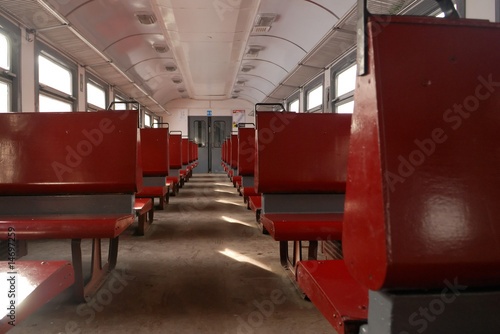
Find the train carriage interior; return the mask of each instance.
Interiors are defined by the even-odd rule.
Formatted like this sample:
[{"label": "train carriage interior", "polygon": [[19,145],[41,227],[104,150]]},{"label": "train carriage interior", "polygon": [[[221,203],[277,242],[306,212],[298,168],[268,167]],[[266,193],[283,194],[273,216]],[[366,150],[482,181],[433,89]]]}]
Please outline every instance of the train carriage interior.
[{"label": "train carriage interior", "polygon": [[0,310],[0,333],[191,333],[244,334],[289,333],[386,334],[500,333],[500,211],[496,198],[500,198],[499,108],[500,104],[500,0],[0,0]]}]

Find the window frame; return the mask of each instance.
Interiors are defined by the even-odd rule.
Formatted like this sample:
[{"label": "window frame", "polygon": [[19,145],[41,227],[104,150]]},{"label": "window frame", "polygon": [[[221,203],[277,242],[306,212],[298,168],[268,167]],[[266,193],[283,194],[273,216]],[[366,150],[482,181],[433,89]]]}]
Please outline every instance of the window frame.
[{"label": "window frame", "polygon": [[[46,45],[37,41],[35,55],[35,78],[36,82],[35,87],[35,94],[36,98],[35,103],[35,108],[37,112],[40,112],[40,95],[43,95],[63,101],[71,104],[73,112],[76,111],[77,105],[78,79],[77,81],[78,73],[78,69],[77,64],[58,52]],[[40,55],[56,63],[60,66],[68,70],[71,74],[72,95],[69,95],[54,88],[41,84],[39,78],[39,64],[38,59]]]},{"label": "window frame", "polygon": [[[325,92],[324,71],[321,74],[306,85],[304,91],[304,113],[310,113],[323,112],[325,101]],[[322,85],[321,98],[321,104],[311,108],[308,108],[309,98],[309,94],[316,89],[320,87]]]},{"label": "window frame", "polygon": [[21,29],[3,17],[0,17],[0,33],[6,37],[9,47],[9,52],[8,56],[10,61],[10,69],[0,69],[0,81],[8,85],[9,88],[8,112],[20,112],[22,107],[21,94],[20,71],[21,55],[20,48],[15,46],[21,44]]}]

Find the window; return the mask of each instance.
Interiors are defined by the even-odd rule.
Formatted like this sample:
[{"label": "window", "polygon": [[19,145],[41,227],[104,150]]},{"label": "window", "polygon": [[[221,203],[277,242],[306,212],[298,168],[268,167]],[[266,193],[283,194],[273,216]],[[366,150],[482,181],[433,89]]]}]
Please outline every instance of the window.
[{"label": "window", "polygon": [[106,90],[100,85],[91,80],[87,81],[87,109],[96,111],[97,110],[101,110],[106,109],[107,105],[106,100]]},{"label": "window", "polygon": [[156,117],[155,117],[153,121],[153,128],[158,128],[160,127],[159,122],[160,124],[160,119]]},{"label": "window", "polygon": [[125,103],[125,99],[118,96],[116,96],[114,102],[115,102],[114,106],[113,104],[114,110],[127,110],[128,106],[128,103]]},{"label": "window", "polygon": [[297,99],[295,100],[290,103],[289,104],[288,111],[295,112],[299,112],[299,99]]},{"label": "window", "polygon": [[76,99],[74,96],[75,89],[76,65],[71,63],[55,52],[44,46],[40,46],[38,50],[37,62],[38,84],[37,90],[38,96],[38,111],[43,112],[69,112],[74,110],[74,106]]},{"label": "window", "polygon": [[304,99],[305,99],[303,107],[304,111],[309,113],[314,112],[323,112],[323,108],[324,102],[323,104],[324,94],[324,73],[323,73],[317,77],[306,85],[304,88]]},{"label": "window", "polygon": [[20,108],[19,94],[20,90],[19,76],[20,52],[19,47],[15,47],[15,45],[19,45],[20,35],[20,30],[10,22],[0,17],[0,112],[7,112],[18,111]]},{"label": "window", "polygon": [[71,103],[48,96],[41,94],[40,93],[39,102],[39,111],[42,112],[68,112],[72,111],[72,103]]},{"label": "window", "polygon": [[8,39],[6,35],[0,33],[0,67],[4,69],[9,70],[11,69],[10,64],[10,44]]},{"label": "window", "polygon": [[10,102],[11,100],[10,96],[11,96],[10,90],[11,92],[10,86],[7,82],[0,81],[0,111],[1,113],[8,112],[12,109],[11,108]]},{"label": "window", "polygon": [[323,85],[320,85],[307,93],[307,110],[309,113],[313,109],[322,105],[323,99]]},{"label": "window", "polygon": [[205,147],[207,143],[206,128],[206,122],[197,120],[195,121],[194,122],[194,137],[193,139],[196,144],[200,147]]},{"label": "window", "polygon": [[213,126],[214,132],[214,147],[217,148],[221,148],[226,138],[226,122],[224,121],[215,121]]},{"label": "window", "polygon": [[152,119],[151,115],[150,115],[147,113],[145,113],[145,127],[151,127],[151,123]]},{"label": "window", "polygon": [[346,67],[341,68],[337,71],[333,73],[334,77],[334,96],[332,109],[336,113],[353,113],[354,109],[354,94],[356,82],[356,74],[357,68],[356,64],[351,64]]},{"label": "window", "polygon": [[40,54],[38,58],[39,66],[39,84],[47,86],[65,94],[72,95],[73,92],[72,87],[72,74],[70,70],[53,61],[47,57]]}]

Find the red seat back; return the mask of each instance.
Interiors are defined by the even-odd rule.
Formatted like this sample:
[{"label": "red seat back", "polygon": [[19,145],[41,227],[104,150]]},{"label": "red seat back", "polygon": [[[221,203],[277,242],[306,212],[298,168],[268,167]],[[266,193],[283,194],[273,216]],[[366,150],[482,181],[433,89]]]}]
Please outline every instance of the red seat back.
[{"label": "red seat back", "polygon": [[255,128],[240,128],[238,132],[238,160],[237,164],[238,168],[238,175],[245,176],[254,176],[255,154]]},{"label": "red seat back", "polygon": [[312,114],[284,112],[257,112],[257,158],[255,162],[255,185],[257,192],[264,193],[344,193],[345,189],[351,120],[351,115],[345,114]]},{"label": "red seat back", "polygon": [[149,128],[140,130],[141,135],[142,161],[143,175],[148,176],[167,176],[169,171],[169,128]]},{"label": "red seat back", "polygon": [[42,113],[0,113],[0,195],[36,195],[103,193],[132,193],[142,188],[142,171],[138,162],[139,155],[138,144],[138,131],[137,127],[138,113],[134,111],[117,112],[103,111],[104,112]]},{"label": "red seat back", "polygon": [[[371,289],[445,288],[448,282],[471,286],[500,285],[500,148],[500,120],[498,107],[500,103],[500,70],[498,63],[500,48],[492,48],[500,39],[500,25],[479,21],[461,21],[397,16],[388,25],[386,20],[372,17],[369,26],[369,73],[357,78],[345,210],[343,242],[345,259],[353,277]],[[383,34],[377,30],[383,24]]]},{"label": "red seat back", "polygon": [[182,168],[182,135],[180,134],[170,134],[169,143],[169,158],[170,168],[178,169]]}]

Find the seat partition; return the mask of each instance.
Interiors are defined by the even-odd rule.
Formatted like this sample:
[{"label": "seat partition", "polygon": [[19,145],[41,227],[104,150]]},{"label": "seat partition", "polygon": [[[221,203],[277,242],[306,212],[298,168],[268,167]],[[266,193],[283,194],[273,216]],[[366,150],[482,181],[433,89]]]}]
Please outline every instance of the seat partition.
[{"label": "seat partition", "polygon": [[500,195],[500,120],[498,108],[500,104],[500,69],[498,65],[500,49],[490,47],[500,39],[500,25],[481,21],[460,21],[423,18],[391,17],[391,23],[383,27],[383,33],[376,32],[384,18],[372,17],[368,25],[368,74],[358,77],[351,138],[343,239],[344,255],[350,271],[355,278],[372,290],[446,288],[446,282],[459,282],[460,286],[479,287],[500,285],[500,206],[498,202]]},{"label": "seat partition", "polygon": [[170,166],[169,159],[169,128],[146,128],[140,130],[141,134],[142,161],[143,175],[146,176],[168,176]]},{"label": "seat partition", "polygon": [[53,195],[70,193],[77,194],[134,193],[142,188],[142,168],[137,164],[139,152],[138,147],[137,112],[131,111],[123,113],[106,111],[89,113],[8,113],[0,114],[0,152],[2,152],[2,167],[0,171],[0,195]]},{"label": "seat partition", "polygon": [[257,144],[255,166],[255,185],[257,192],[282,194],[287,193],[345,193],[345,188],[351,119],[351,115],[345,114],[301,114],[289,112],[259,112],[257,116]]}]

